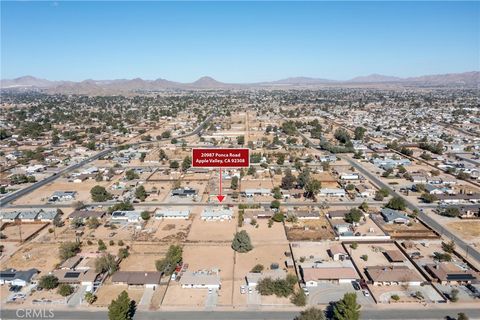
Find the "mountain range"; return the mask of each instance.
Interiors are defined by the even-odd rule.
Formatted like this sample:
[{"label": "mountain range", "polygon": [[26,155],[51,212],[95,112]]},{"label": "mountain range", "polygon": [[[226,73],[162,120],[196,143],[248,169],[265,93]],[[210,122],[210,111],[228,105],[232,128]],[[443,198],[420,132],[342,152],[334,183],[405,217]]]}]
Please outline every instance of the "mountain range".
[{"label": "mountain range", "polygon": [[293,77],[269,82],[247,83],[226,83],[220,82],[210,77],[203,77],[191,83],[181,83],[160,78],[155,80],[145,80],[140,78],[130,79],[102,80],[94,80],[90,79],[78,82],[70,81],[54,81],[28,76],[11,79],[0,80],[0,89],[39,89],[51,93],[86,94],[107,94],[175,89],[179,90],[208,89],[232,89],[265,88],[340,87],[376,87],[380,88],[391,87],[446,87],[469,88],[478,88],[480,84],[480,71],[471,72],[430,75],[404,78],[375,74],[356,77],[352,79],[343,81],[305,77]]}]

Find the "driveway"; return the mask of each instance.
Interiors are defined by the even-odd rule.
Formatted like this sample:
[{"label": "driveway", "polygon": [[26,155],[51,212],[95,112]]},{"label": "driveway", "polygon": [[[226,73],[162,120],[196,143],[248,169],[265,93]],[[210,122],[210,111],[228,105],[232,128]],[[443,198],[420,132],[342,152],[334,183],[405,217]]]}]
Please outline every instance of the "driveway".
[{"label": "driveway", "polygon": [[67,305],[70,307],[75,307],[81,304],[83,300],[86,290],[88,286],[87,285],[83,285],[79,287],[73,294],[68,301]]},{"label": "driveway", "polygon": [[308,287],[309,295],[307,300],[309,305],[328,304],[335,301],[342,299],[345,293],[354,292],[357,294],[357,303],[364,305],[372,305],[375,303],[371,297],[365,297],[360,290],[356,291],[351,284],[342,284],[326,283],[322,283],[317,287]]},{"label": "driveway", "polygon": [[155,291],[153,288],[145,288],[142,296],[139,302],[139,307],[146,309],[148,309],[150,305],[153,295]]},{"label": "driveway", "polygon": [[260,305],[261,303],[261,296],[259,292],[253,286],[253,289],[251,293],[250,294],[247,290],[246,296],[247,294],[247,305],[255,307]]},{"label": "driveway", "polygon": [[205,309],[209,310],[215,308],[218,302],[218,291],[216,290],[214,290],[210,293],[208,293],[206,298],[205,305]]}]

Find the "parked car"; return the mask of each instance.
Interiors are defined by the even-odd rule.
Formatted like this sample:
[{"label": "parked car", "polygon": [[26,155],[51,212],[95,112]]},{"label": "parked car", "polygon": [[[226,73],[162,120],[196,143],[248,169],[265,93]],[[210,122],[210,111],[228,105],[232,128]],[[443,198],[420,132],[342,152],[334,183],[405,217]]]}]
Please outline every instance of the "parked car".
[{"label": "parked car", "polygon": [[360,290],[360,286],[358,282],[356,281],[352,281],[352,284],[355,290]]},{"label": "parked car", "polygon": [[250,287],[249,286],[248,291],[249,294],[253,293],[253,289],[254,288]]},{"label": "parked car", "polygon": [[363,290],[363,293],[365,297],[369,297],[370,295],[370,294],[368,290]]},{"label": "parked car", "polygon": [[306,296],[309,296],[309,292],[308,288],[304,288],[306,287],[302,288]]},{"label": "parked car", "polygon": [[247,289],[245,285],[242,285],[240,288],[240,292],[241,294],[245,294],[247,291]]},{"label": "parked car", "polygon": [[471,284],[467,284],[466,287],[469,290],[475,295],[478,297],[480,297],[480,292],[476,287]]}]

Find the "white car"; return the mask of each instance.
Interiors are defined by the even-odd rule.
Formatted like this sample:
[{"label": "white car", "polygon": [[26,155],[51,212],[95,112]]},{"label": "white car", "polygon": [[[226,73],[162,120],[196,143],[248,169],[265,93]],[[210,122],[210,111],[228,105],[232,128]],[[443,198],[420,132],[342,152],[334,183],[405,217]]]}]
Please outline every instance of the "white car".
[{"label": "white car", "polygon": [[308,289],[304,287],[305,288],[302,288],[306,296],[309,296],[309,290]]},{"label": "white car", "polygon": [[241,294],[245,294],[247,291],[247,289],[245,285],[242,285],[240,288],[240,292]]},{"label": "white car", "polygon": [[363,290],[363,293],[365,297],[369,297],[370,295],[370,294],[368,290]]},{"label": "white car", "polygon": [[248,290],[249,295],[250,294],[253,293],[253,288],[249,287]]}]

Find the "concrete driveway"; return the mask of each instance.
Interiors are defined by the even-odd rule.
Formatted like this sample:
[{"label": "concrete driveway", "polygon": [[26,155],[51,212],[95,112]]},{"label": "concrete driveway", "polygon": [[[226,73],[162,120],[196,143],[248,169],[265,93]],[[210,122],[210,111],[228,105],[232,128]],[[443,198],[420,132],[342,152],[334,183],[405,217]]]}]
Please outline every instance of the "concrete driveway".
[{"label": "concrete driveway", "polygon": [[307,300],[309,305],[328,304],[342,299],[345,293],[353,292],[357,294],[357,303],[364,305],[372,305],[375,303],[371,297],[365,297],[360,290],[355,290],[351,284],[342,284],[326,283],[322,283],[317,287],[308,287],[309,295]]},{"label": "concrete driveway", "polygon": [[218,302],[218,291],[216,290],[214,290],[210,293],[208,293],[205,302],[205,309],[210,310],[216,307],[216,306]]},{"label": "concrete driveway", "polygon": [[70,307],[75,307],[81,304],[81,302],[82,302],[88,286],[86,285],[82,285],[74,292],[68,301],[67,305]]},{"label": "concrete driveway", "polygon": [[153,295],[155,291],[153,288],[145,288],[142,296],[140,300],[138,305],[140,308],[147,309],[149,308]]}]

